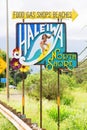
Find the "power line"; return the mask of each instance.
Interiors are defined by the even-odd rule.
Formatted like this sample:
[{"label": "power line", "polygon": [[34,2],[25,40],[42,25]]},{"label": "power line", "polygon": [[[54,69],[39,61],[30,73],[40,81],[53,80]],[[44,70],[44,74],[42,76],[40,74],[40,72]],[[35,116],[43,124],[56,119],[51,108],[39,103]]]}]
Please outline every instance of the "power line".
[{"label": "power line", "polygon": [[82,60],[79,65],[79,66],[84,63],[87,59],[87,54]]},{"label": "power line", "polygon": [[78,55],[79,56],[87,49],[87,45]]}]

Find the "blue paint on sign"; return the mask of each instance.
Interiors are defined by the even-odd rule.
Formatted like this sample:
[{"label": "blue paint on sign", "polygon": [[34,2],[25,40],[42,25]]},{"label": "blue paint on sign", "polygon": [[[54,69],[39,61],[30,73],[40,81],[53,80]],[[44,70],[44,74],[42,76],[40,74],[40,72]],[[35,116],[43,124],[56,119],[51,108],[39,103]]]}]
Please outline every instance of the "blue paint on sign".
[{"label": "blue paint on sign", "polygon": [[6,78],[1,78],[1,83],[6,83]]},{"label": "blue paint on sign", "polygon": [[66,24],[64,23],[17,23],[16,28],[16,47],[19,48],[20,52],[20,60],[21,64],[26,65],[30,65],[39,64],[37,65],[44,64],[48,69],[59,68],[69,68],[71,69],[77,66],[77,53],[67,53],[66,48]]}]

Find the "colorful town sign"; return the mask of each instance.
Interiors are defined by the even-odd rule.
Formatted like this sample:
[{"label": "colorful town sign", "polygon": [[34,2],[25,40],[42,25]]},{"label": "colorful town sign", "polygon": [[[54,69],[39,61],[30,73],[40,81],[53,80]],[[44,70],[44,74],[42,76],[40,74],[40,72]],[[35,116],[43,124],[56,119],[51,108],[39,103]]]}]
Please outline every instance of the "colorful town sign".
[{"label": "colorful town sign", "polygon": [[33,12],[26,11],[28,12],[21,11],[17,12],[19,11],[13,11],[12,14],[12,19],[48,19],[46,18],[55,19],[68,19],[66,18],[70,19],[69,18],[73,20],[71,21],[74,21],[78,15],[78,14],[73,8],[72,11],[52,11],[54,12],[48,11],[44,11],[40,12],[39,10],[38,12],[32,11]]},{"label": "colorful town sign", "polygon": [[38,64],[36,65],[44,64],[48,69],[61,68],[67,68],[71,69],[77,66],[77,53],[67,53],[66,48],[66,24],[64,23],[17,23],[16,26],[16,48],[19,48],[20,51],[19,58],[20,63],[24,65],[33,65]]},{"label": "colorful town sign", "polygon": [[3,72],[6,68],[6,63],[1,57],[0,60],[0,74],[3,73]]}]

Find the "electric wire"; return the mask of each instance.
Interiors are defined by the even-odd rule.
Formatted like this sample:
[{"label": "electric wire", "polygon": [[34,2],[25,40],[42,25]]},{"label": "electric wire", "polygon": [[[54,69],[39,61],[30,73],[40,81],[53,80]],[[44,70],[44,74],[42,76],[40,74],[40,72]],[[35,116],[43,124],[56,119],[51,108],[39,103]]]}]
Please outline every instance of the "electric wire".
[{"label": "electric wire", "polygon": [[79,66],[83,64],[87,59],[87,54],[82,60],[79,65]]},{"label": "electric wire", "polygon": [[79,56],[87,49],[87,45],[78,55]]}]

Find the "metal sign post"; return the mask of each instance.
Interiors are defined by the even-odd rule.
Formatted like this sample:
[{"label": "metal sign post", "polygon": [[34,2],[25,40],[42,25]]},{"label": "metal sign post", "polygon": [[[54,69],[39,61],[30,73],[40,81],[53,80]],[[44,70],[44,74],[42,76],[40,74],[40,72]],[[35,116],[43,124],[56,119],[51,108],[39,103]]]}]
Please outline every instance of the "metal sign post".
[{"label": "metal sign post", "polygon": [[57,94],[58,92],[57,96],[58,94],[57,98],[58,110],[58,130],[60,130],[60,81],[59,77],[60,79],[59,75],[60,71],[58,68],[58,90]]},{"label": "metal sign post", "polygon": [[40,65],[40,128],[42,128],[42,65]]},{"label": "metal sign post", "polygon": [[22,113],[24,116],[25,110],[25,97],[24,88],[25,90],[24,85],[24,73],[22,73]]},{"label": "metal sign post", "polygon": [[[22,82],[23,80],[22,85],[22,113],[24,116],[25,112],[25,95],[24,90],[25,92],[24,81],[24,71],[22,74]],[[24,19],[22,20],[23,22],[24,24]]]}]

